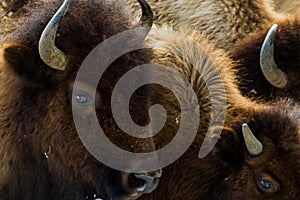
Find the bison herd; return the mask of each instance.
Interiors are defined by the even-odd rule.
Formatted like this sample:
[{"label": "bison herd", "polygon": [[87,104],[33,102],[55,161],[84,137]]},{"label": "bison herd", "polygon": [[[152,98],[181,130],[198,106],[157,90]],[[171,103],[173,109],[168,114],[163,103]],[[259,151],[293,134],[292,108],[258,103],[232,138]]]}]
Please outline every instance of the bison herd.
[{"label": "bison herd", "polygon": [[[287,6],[297,4],[298,0],[288,0],[281,9],[279,0],[163,0],[114,0],[2,0],[0,12],[0,166],[0,200],[78,200],[91,199],[114,200],[254,200],[270,199],[275,200],[298,200],[300,195],[300,111],[299,106],[300,88],[300,18],[297,14],[297,8]],[[184,135],[177,140],[178,149],[185,144],[185,138],[195,130],[193,141],[180,157],[170,164],[152,171],[134,171],[142,162],[128,160],[130,168],[122,171],[99,161],[86,147],[79,136],[72,109],[75,105],[84,110],[81,117],[88,119],[95,115],[99,124],[111,142],[120,148],[134,154],[147,153],[162,150],[171,142],[184,124]],[[175,71],[178,75],[158,73],[150,70],[146,77],[159,77],[166,82],[174,83],[172,88],[181,91],[182,101],[178,99],[171,89],[154,82],[138,88],[132,95],[128,105],[132,121],[140,126],[147,126],[166,114],[165,121],[159,132],[151,137],[134,137],[122,129],[116,121],[112,110],[114,89],[121,77],[138,66],[151,63],[161,69]],[[80,81],[81,91],[74,90],[75,80],[82,64],[91,51],[99,44],[120,33],[138,29],[145,30],[135,32],[128,44],[139,42],[144,48],[130,51],[113,61],[103,74],[94,91],[88,78]],[[153,106],[159,104],[165,111],[152,115]],[[199,148],[210,148],[206,155],[199,158]],[[118,115],[125,116],[127,111],[119,108]],[[188,84],[192,88],[193,94],[186,88]],[[110,153],[111,159],[121,159]],[[95,71],[89,71],[88,76],[92,77]],[[186,117],[185,112],[196,114]],[[177,152],[176,148],[166,156]]]}]

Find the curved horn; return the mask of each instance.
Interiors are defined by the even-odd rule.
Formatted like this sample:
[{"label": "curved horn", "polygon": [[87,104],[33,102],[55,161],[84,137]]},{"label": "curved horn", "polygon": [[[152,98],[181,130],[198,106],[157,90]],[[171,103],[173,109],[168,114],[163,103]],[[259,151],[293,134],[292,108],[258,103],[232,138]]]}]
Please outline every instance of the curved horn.
[{"label": "curved horn", "polygon": [[67,64],[67,59],[65,54],[55,46],[55,42],[57,30],[60,22],[63,16],[64,16],[68,9],[70,2],[70,0],[65,0],[62,5],[55,14],[47,25],[42,34],[39,41],[39,53],[41,58],[49,67],[60,70],[65,70],[65,68]]},{"label": "curved horn", "polygon": [[274,60],[274,42],[277,31],[278,25],[274,24],[268,32],[268,33],[265,39],[260,52],[260,63],[261,69],[267,81],[274,86],[278,88],[285,88],[288,82],[288,78],[286,74],[281,70],[278,67]]},{"label": "curved horn", "polygon": [[245,122],[242,126],[242,129],[243,135],[248,152],[253,156],[257,156],[263,152],[263,145],[254,135],[249,127]]},{"label": "curved horn", "polygon": [[153,14],[153,12],[150,6],[146,1],[147,0],[138,0],[139,3],[141,7],[142,11],[142,15],[137,25],[137,27],[140,26],[147,28],[147,30],[146,37],[150,31],[153,24],[154,19]]}]

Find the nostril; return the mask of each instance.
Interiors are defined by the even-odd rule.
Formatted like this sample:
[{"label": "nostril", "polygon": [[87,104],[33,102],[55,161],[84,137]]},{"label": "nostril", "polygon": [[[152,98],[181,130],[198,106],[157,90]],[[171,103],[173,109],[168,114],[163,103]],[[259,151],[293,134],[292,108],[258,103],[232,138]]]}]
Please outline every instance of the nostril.
[{"label": "nostril", "polygon": [[147,184],[145,182],[142,186],[138,187],[137,188],[137,192],[145,192],[147,188]]},{"label": "nostril", "polygon": [[130,187],[137,190],[138,192],[142,192],[146,190],[147,188],[147,184],[145,180],[140,178],[141,177],[135,176],[138,174],[130,174],[128,178],[128,182]]},{"label": "nostril", "polygon": [[156,177],[151,175],[145,174],[132,174],[133,180],[135,181],[136,191],[142,193],[149,193],[153,191],[157,186],[159,182],[159,178]]}]

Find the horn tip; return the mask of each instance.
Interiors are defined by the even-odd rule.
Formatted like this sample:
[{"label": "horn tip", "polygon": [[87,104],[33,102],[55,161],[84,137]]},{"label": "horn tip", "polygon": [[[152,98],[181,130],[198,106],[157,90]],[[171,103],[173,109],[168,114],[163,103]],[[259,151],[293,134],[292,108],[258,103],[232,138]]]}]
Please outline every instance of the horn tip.
[{"label": "horn tip", "polygon": [[242,125],[242,129],[244,130],[250,127],[248,125],[247,123],[243,123]]},{"label": "horn tip", "polygon": [[272,25],[272,27],[273,29],[277,29],[278,27],[278,23],[277,25],[276,23]]}]

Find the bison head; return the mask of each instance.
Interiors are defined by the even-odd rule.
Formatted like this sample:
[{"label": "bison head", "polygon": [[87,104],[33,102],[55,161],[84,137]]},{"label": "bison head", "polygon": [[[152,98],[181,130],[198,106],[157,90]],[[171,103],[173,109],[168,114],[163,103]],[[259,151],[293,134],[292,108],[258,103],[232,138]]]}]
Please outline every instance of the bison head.
[{"label": "bison head", "polygon": [[[182,113],[189,109],[188,106],[181,107],[175,95],[167,88],[153,88],[156,95],[154,99],[165,108],[168,115],[166,130],[162,129],[162,135],[158,134],[156,143],[159,147],[164,146],[171,141],[183,123],[185,123],[188,134],[194,130],[189,131],[193,121],[199,120],[199,129],[193,143],[185,153],[176,162],[165,168],[163,176],[157,189],[152,193],[141,197],[141,199],[183,199],[196,200],[200,199],[217,200],[238,200],[287,199],[297,199],[300,193],[299,149],[300,137],[299,122],[300,116],[298,110],[299,106],[288,100],[283,100],[269,105],[259,104],[250,101],[240,94],[233,83],[234,76],[232,68],[233,64],[223,53],[211,48],[202,37],[193,36],[194,42],[171,31],[153,30],[149,37],[149,45],[154,48],[155,56],[153,61],[176,70],[183,75],[193,88],[198,98],[200,114],[200,119],[188,117],[184,120]],[[217,140],[217,145],[205,158],[199,159],[199,150],[205,138],[212,142]],[[224,98],[218,88],[220,81],[226,89],[227,106],[220,103],[221,110],[212,109],[212,102]],[[182,94],[185,100],[192,105],[194,101],[186,90]],[[216,121],[222,112],[226,111],[225,123],[221,124]],[[223,81],[214,73],[214,69],[218,69]],[[186,88],[185,83],[182,87],[179,83],[176,87]],[[196,41],[200,42],[201,46],[197,45]],[[204,54],[201,48],[206,49]],[[196,108],[191,110],[197,112]],[[209,133],[208,129],[214,131]],[[217,134],[221,130],[221,135]]]},{"label": "bison head", "polygon": [[239,81],[239,86],[244,95],[252,97],[268,99],[273,99],[277,97],[290,97],[299,100],[300,95],[299,91],[295,89],[300,85],[299,79],[300,75],[299,45],[299,31],[300,27],[299,18],[293,17],[295,18],[290,17],[273,23],[275,23],[270,30],[271,24],[264,30],[255,33],[239,43],[235,47],[231,52],[233,59],[239,61],[236,67]]},{"label": "bison head", "polygon": [[[65,0],[59,10],[60,1],[38,1],[26,7],[30,12],[7,25],[17,27],[15,31],[5,35],[1,49],[1,98],[0,103],[2,110],[0,116],[1,122],[0,141],[1,169],[2,177],[0,181],[0,199],[91,199],[99,196],[104,199],[135,199],[141,195],[152,191],[157,185],[160,172],[146,173],[137,173],[121,172],[108,167],[100,163],[88,152],[77,134],[72,115],[71,101],[73,97],[72,89],[76,74],[83,60],[94,47],[106,39],[120,32],[135,28],[134,23],[131,19],[129,10],[122,2],[100,1],[73,1]],[[89,83],[81,83],[85,85],[83,93],[75,94],[76,98],[82,99],[78,103],[94,102],[100,125],[111,141],[118,147],[133,152],[148,152],[153,150],[154,146],[150,139],[138,139],[127,135],[119,129],[113,119],[110,102],[112,90],[118,79],[126,72],[135,66],[148,61],[148,53],[145,49],[131,52],[120,57],[108,68],[97,86],[97,94],[90,94]],[[131,113],[137,124],[146,125],[149,121],[147,109],[147,98],[149,94],[145,88],[134,95],[131,102]],[[151,8],[144,0],[138,0],[143,10],[143,15],[137,26],[146,27],[150,30],[153,19]],[[147,33],[136,34],[137,38],[145,37]],[[82,114],[89,118],[89,111]],[[132,163],[133,168],[140,163]]]},{"label": "bison head", "polygon": [[[268,106],[258,106],[251,110],[244,117],[232,115],[231,122],[225,125],[232,128],[232,130],[223,132],[224,136],[221,138],[218,155],[221,155],[220,160],[225,160],[224,175],[220,181],[219,189],[217,189],[214,198],[219,199],[297,199],[300,192],[299,188],[300,184],[300,163],[298,159],[300,151],[299,145],[300,139],[298,106],[292,105],[294,103],[287,101],[281,101]],[[248,125],[240,123],[245,121]],[[249,135],[254,135],[254,137],[246,136]],[[231,139],[228,139],[229,134]],[[228,193],[223,191],[228,190]]]},{"label": "bison head", "polygon": [[299,111],[289,102],[283,101],[270,106],[258,106],[254,108],[236,108],[228,110],[228,117],[224,127],[215,127],[215,129],[222,129],[222,133],[217,144],[209,155],[201,160],[198,155],[202,139],[196,138],[195,142],[185,154],[170,166],[164,168],[164,174],[157,189],[152,193],[141,197],[142,200],[155,199],[189,199],[194,200],[198,199],[219,200],[257,200],[270,199],[274,200],[291,199],[297,199],[300,193],[300,164],[299,160],[300,152],[299,144],[300,140],[299,119]]}]

